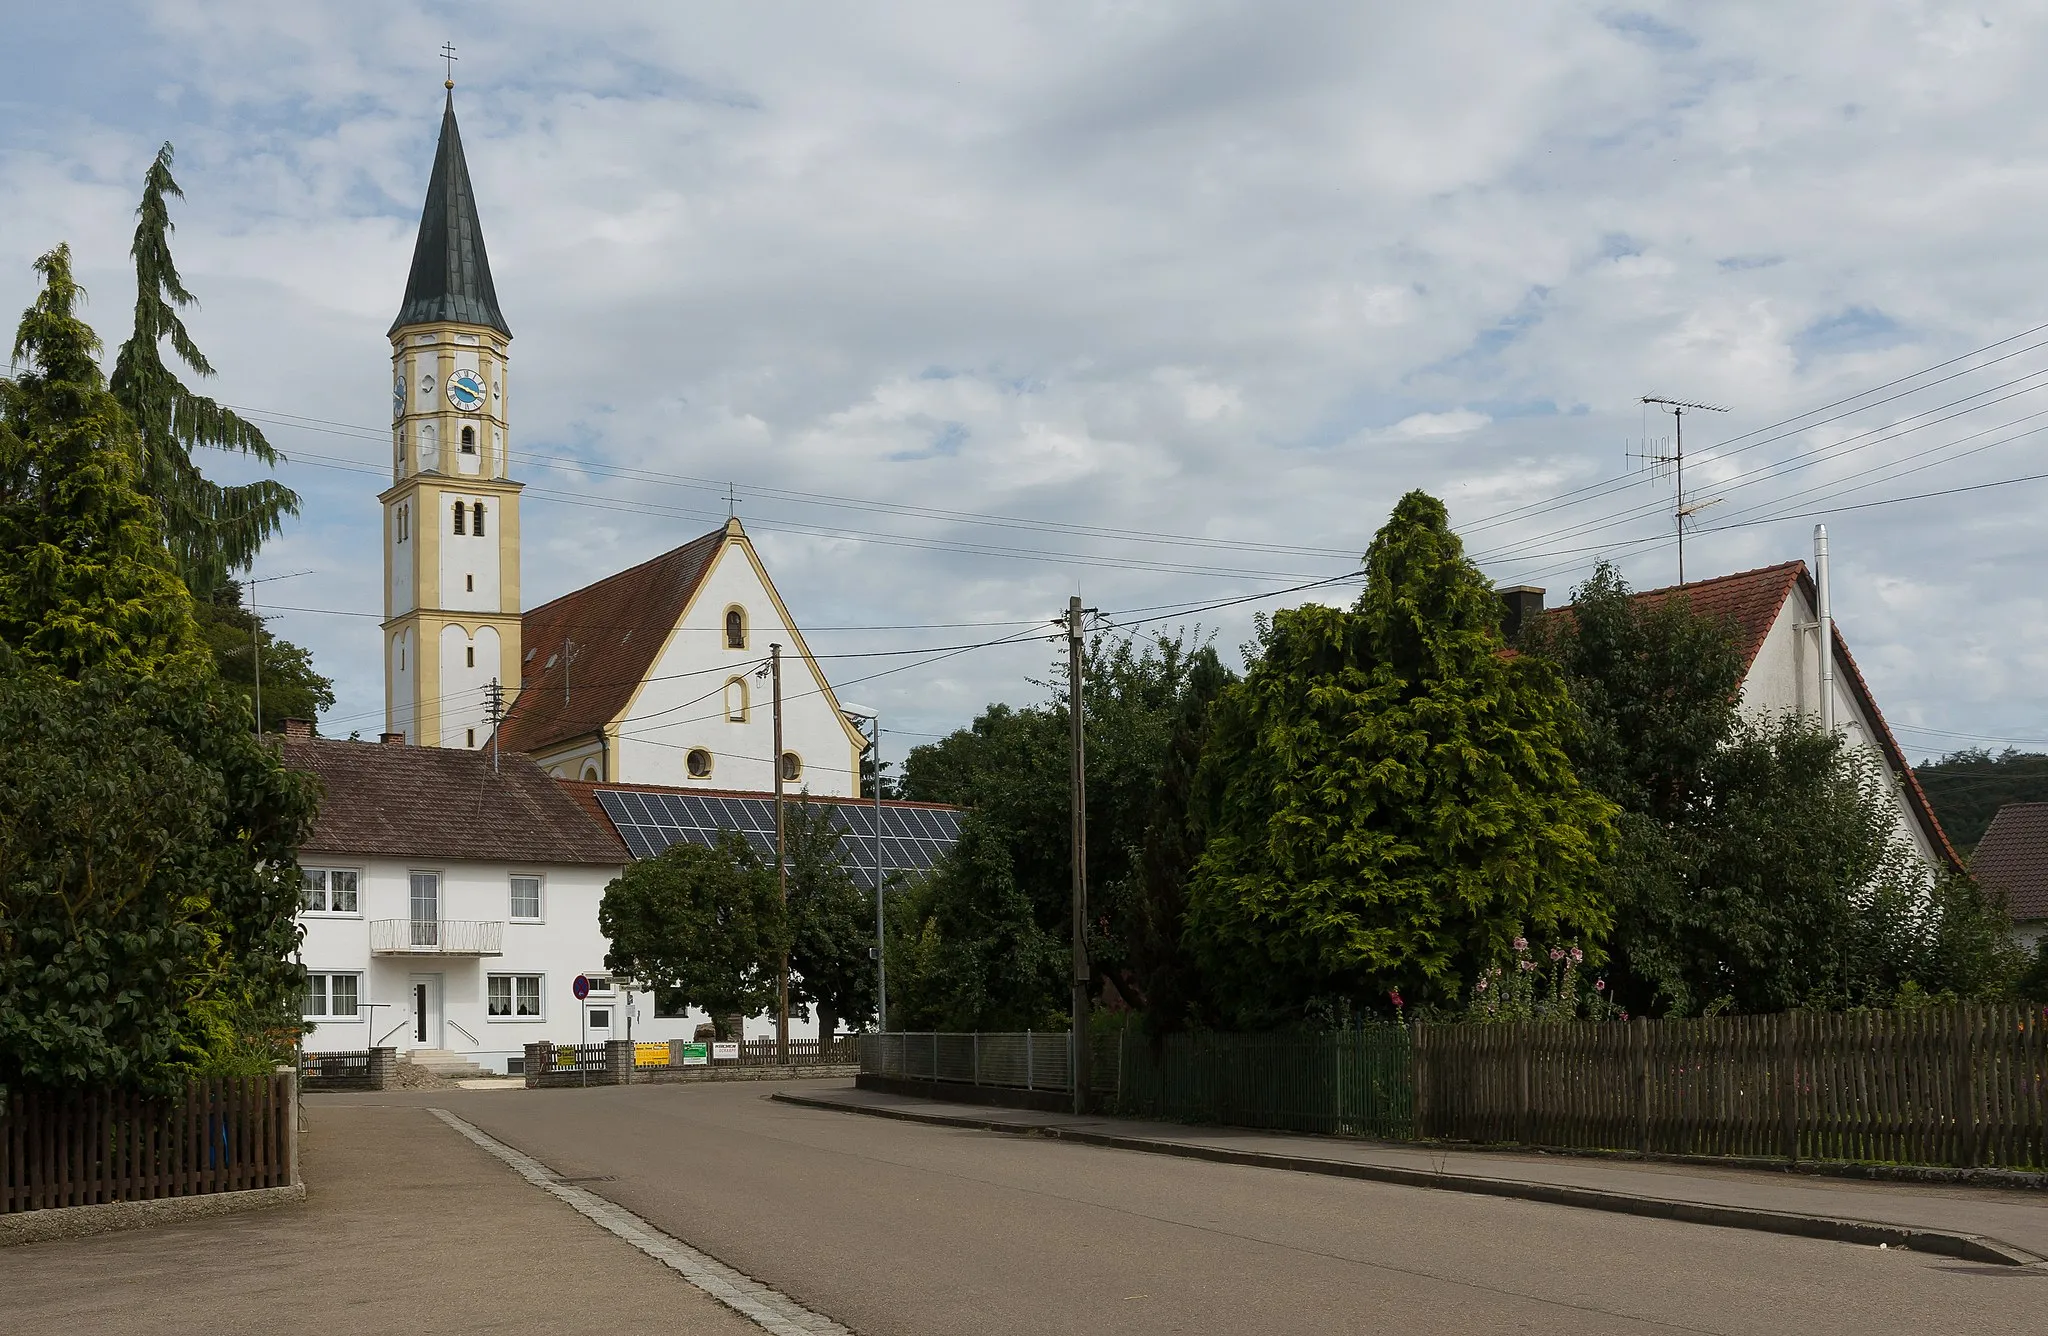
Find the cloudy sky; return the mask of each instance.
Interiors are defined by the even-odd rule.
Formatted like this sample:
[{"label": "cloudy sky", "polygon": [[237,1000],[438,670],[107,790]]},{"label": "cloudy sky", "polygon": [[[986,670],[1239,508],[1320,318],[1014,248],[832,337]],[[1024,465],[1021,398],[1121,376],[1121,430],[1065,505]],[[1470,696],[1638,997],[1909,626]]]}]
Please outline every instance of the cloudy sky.
[{"label": "cloudy sky", "polygon": [[990,699],[1032,700],[1050,649],[1030,642],[945,657],[900,652],[1010,636],[1080,595],[1127,625],[1164,612],[1242,643],[1254,613],[1310,594],[1172,613],[1345,573],[1405,489],[1438,493],[1493,578],[1565,592],[1607,555],[1641,588],[1673,582],[1672,483],[1627,457],[1668,448],[1671,426],[1639,404],[1645,393],[1727,405],[1687,421],[1691,577],[1806,556],[1816,519],[1831,526],[1837,615],[1894,726],[1914,756],[1974,745],[2048,746],[2045,480],[1955,491],[2048,471],[2048,173],[2039,90],[2048,84],[2048,10],[2029,4],[1243,4],[535,5],[3,4],[0,13],[0,311],[31,300],[33,256],[68,239],[108,344],[123,337],[133,290],[124,258],[143,169],[162,140],[178,149],[177,257],[204,306],[190,323],[221,372],[213,392],[265,423],[305,512],[258,562],[278,625],[337,680],[328,732],[379,728],[377,504],[388,467],[388,327],[403,287],[440,112],[442,40],[457,43],[457,105],[512,348],[530,604],[672,547],[723,520],[725,485],[844,697],[880,707],[903,745],[963,723]]}]

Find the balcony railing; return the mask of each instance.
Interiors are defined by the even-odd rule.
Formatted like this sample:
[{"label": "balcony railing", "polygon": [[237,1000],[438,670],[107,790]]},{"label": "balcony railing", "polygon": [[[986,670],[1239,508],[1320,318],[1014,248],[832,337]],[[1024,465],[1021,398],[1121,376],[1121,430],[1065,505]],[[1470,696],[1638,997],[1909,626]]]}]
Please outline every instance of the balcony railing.
[{"label": "balcony railing", "polygon": [[374,955],[494,956],[502,954],[503,921],[488,921],[433,919],[388,919],[371,921],[369,942]]}]

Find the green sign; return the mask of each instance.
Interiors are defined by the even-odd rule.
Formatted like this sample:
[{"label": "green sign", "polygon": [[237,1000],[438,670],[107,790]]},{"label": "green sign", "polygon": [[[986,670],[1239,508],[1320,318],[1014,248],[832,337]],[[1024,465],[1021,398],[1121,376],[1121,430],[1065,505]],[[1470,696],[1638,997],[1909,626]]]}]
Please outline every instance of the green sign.
[{"label": "green sign", "polygon": [[683,1046],[682,1064],[686,1066],[695,1065],[706,1065],[708,1061],[708,1049],[705,1043],[688,1043]]}]

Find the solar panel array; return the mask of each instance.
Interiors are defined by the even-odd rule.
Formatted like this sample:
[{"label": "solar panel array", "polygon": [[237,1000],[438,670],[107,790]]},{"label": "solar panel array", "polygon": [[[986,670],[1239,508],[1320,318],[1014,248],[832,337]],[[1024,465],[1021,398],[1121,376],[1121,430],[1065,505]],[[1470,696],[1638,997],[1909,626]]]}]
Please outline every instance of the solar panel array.
[{"label": "solar panel array", "polygon": [[[596,798],[635,858],[647,858],[683,840],[709,847],[725,830],[741,832],[760,854],[773,858],[775,821],[773,798],[625,790],[599,789]],[[881,859],[884,873],[927,874],[958,840],[962,813],[959,809],[885,805],[881,809]],[[840,832],[843,859],[857,884],[874,889],[874,842],[876,810],[872,802],[847,801],[831,804],[834,825]]]}]

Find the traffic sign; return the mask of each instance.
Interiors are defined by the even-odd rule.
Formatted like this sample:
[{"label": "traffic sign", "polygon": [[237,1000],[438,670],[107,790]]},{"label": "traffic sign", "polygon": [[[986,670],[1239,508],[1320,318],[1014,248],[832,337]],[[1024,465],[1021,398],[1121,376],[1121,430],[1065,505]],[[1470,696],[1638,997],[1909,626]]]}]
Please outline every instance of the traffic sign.
[{"label": "traffic sign", "polygon": [[579,1002],[587,999],[591,990],[589,978],[585,975],[580,974],[573,980],[572,989],[573,995]]}]

